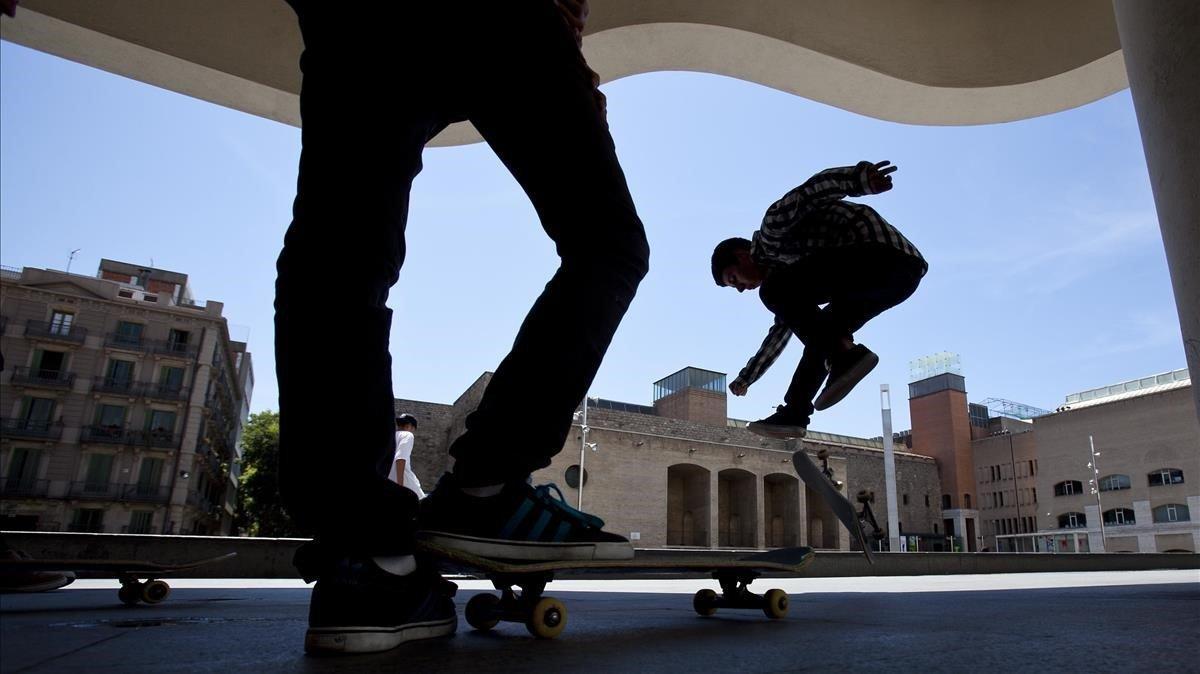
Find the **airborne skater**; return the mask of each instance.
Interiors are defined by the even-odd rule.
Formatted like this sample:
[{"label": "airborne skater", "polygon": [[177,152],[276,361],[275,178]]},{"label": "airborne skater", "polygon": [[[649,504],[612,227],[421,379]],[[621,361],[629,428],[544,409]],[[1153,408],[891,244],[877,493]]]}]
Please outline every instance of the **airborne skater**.
[{"label": "airborne skater", "polygon": [[753,239],[730,238],[717,245],[712,256],[712,275],[718,286],[734,288],[741,292],[758,288],[760,299],[776,319],[759,349],[729,386],[730,392],[741,397],[772,365],[794,333],[804,344],[804,351],[783,400],[775,413],[748,425],[751,431],[771,438],[803,438],[814,411],[828,409],[847,395],[878,363],[878,356],[865,346],[854,342],[853,334],[874,317],[906,300],[915,290],[929,267],[917,248],[873,208],[844,199],[890,191],[893,173],[898,169],[888,161],[874,163],[863,161],[854,166],[833,168],[820,172],[771,205]]}]

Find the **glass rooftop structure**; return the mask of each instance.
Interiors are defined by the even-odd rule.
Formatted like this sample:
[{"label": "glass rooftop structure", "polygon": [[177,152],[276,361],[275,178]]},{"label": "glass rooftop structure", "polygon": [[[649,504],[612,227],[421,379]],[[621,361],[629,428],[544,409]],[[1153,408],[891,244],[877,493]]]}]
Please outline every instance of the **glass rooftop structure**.
[{"label": "glass rooftop structure", "polygon": [[1069,405],[1146,389],[1153,387],[1182,382],[1189,379],[1189,371],[1185,368],[1169,372],[1088,390],[1066,396],[1065,404]]},{"label": "glass rooftop structure", "polygon": [[722,394],[726,393],[726,374],[692,367],[687,367],[653,383],[653,400],[657,401],[685,389],[691,388],[710,391]]}]

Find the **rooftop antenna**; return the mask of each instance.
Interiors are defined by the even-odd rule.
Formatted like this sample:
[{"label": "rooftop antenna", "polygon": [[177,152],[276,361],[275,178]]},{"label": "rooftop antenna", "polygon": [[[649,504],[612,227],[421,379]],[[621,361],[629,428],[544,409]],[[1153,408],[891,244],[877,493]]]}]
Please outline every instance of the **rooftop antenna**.
[{"label": "rooftop antenna", "polygon": [[69,257],[68,264],[66,270],[67,273],[70,273],[71,263],[72,265],[73,260],[76,255],[82,249],[76,249],[71,252]]}]

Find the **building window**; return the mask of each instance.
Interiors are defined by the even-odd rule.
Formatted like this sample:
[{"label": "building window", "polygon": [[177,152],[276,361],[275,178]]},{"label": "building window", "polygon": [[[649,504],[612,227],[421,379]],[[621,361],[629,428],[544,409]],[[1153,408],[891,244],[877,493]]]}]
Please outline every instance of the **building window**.
[{"label": "building window", "polygon": [[119,344],[131,346],[140,346],[142,342],[143,325],[137,323],[125,321],[119,321],[114,337],[114,341]]},{"label": "building window", "polygon": [[1082,528],[1086,527],[1086,517],[1083,513],[1073,512],[1063,514],[1058,517],[1058,522],[1059,528],[1065,529]]},{"label": "building window", "polygon": [[110,387],[120,389],[128,388],[133,382],[134,362],[112,359],[109,363],[105,384]]},{"label": "building window", "polygon": [[1164,486],[1174,484],[1180,484],[1184,483],[1184,478],[1182,470],[1170,468],[1164,468],[1148,474],[1148,478],[1149,486]]},{"label": "building window", "polygon": [[24,409],[21,418],[26,423],[24,427],[35,430],[43,430],[47,428],[52,419],[56,400],[49,398],[26,397],[22,403]]},{"label": "building window", "polygon": [[5,483],[5,490],[14,494],[18,494],[32,490],[36,484],[40,461],[40,451],[36,449],[22,448],[14,448],[11,454],[8,473]]},{"label": "building window", "polygon": [[70,526],[70,530],[78,532],[103,532],[103,521],[104,509],[81,508],[74,511],[73,519]]},{"label": "building window", "polygon": [[128,529],[128,533],[139,534],[147,534],[151,532],[151,528],[153,515],[153,511],[133,511],[131,514],[130,523]]},{"label": "building window", "polygon": [[65,363],[67,354],[65,352],[49,351],[40,349],[35,352],[32,369],[34,376],[40,379],[51,380],[59,380],[63,371],[65,370]]},{"label": "building window", "polygon": [[51,335],[64,336],[70,335],[74,319],[74,314],[64,312],[54,311],[51,318],[49,331]]},{"label": "building window", "polygon": [[903,504],[904,505],[909,505],[909,495],[907,494],[903,494],[902,498]]},{"label": "building window", "polygon": [[924,502],[926,507],[930,507],[930,498],[928,494],[927,493],[924,497]]},{"label": "building window", "polygon": [[1100,481],[1099,491],[1111,491],[1127,489],[1131,489],[1131,481],[1128,475],[1115,474],[1104,477]]},{"label": "building window", "polygon": [[1133,510],[1126,508],[1116,508],[1103,512],[1103,522],[1107,525],[1130,525],[1135,524],[1135,518]]},{"label": "building window", "polygon": [[160,370],[159,386],[160,390],[164,391],[179,392],[182,388],[185,371],[181,368],[168,366],[163,366]]},{"label": "building window", "polygon": [[1035,504],[1038,503],[1037,498],[1036,488],[1032,488],[1031,491],[1032,498],[1032,502]]},{"label": "building window", "polygon": [[179,330],[175,329],[171,329],[168,338],[168,343],[172,352],[177,353],[186,353],[189,342],[190,335],[188,331]]},{"label": "building window", "polygon": [[170,437],[174,431],[176,423],[176,412],[172,411],[155,410],[151,410],[147,424],[147,430],[158,436]]},{"label": "building window", "polygon": [[964,503],[964,507],[968,509],[972,508],[971,499],[971,494],[963,494]]},{"label": "building window", "polygon": [[942,509],[951,509],[951,496],[945,493],[942,497]]},{"label": "building window", "polygon": [[1029,473],[1031,477],[1036,475],[1035,461],[1030,460],[1028,463],[1029,465]]},{"label": "building window", "polygon": [[1055,484],[1054,489],[1055,496],[1066,496],[1083,493],[1081,481],[1064,481],[1059,483]]},{"label": "building window", "polygon": [[124,428],[126,412],[126,408],[122,406],[109,405],[105,404],[100,406],[97,416],[97,421],[96,425],[102,430],[116,432]]},{"label": "building window", "polygon": [[1188,506],[1183,504],[1167,504],[1153,509],[1153,522],[1158,523],[1185,522],[1190,521],[1190,512]]}]

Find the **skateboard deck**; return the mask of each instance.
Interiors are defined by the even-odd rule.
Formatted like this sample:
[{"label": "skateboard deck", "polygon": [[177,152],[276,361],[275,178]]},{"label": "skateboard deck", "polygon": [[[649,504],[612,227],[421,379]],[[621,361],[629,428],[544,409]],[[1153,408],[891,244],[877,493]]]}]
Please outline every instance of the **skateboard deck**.
[{"label": "skateboard deck", "polygon": [[868,561],[874,565],[874,560],[870,544],[864,532],[860,515],[849,500],[837,489],[829,477],[817,466],[802,448],[793,453],[793,464],[798,474],[808,487],[814,489],[830,507],[834,514],[858,541]]},{"label": "skateboard deck", "polygon": [[630,560],[572,560],[541,562],[516,562],[490,559],[419,540],[418,549],[450,564],[476,570],[492,582],[500,594],[477,594],[468,602],[465,613],[467,622],[477,630],[490,630],[501,621],[524,623],[530,634],[542,638],[555,638],[566,628],[567,609],[560,600],[543,594],[546,584],[554,580],[555,573],[565,571],[595,571],[702,572],[711,573],[721,586],[721,594],[707,588],[699,591],[693,596],[693,609],[702,616],[712,616],[718,608],[757,609],[773,620],[783,618],[788,611],[788,596],[783,590],[773,589],[760,596],[747,588],[754,579],[767,572],[797,574],[812,560],[813,552],[809,547],[784,548],[733,558],[703,554],[639,551]]},{"label": "skateboard deck", "polygon": [[127,606],[139,603],[156,604],[167,598],[171,587],[159,577],[236,557],[236,551],[219,556],[177,564],[165,564],[140,560],[58,559],[24,559],[0,560],[0,575],[6,574],[44,572],[56,572],[88,578],[114,578],[119,580],[121,585],[118,596]]}]

